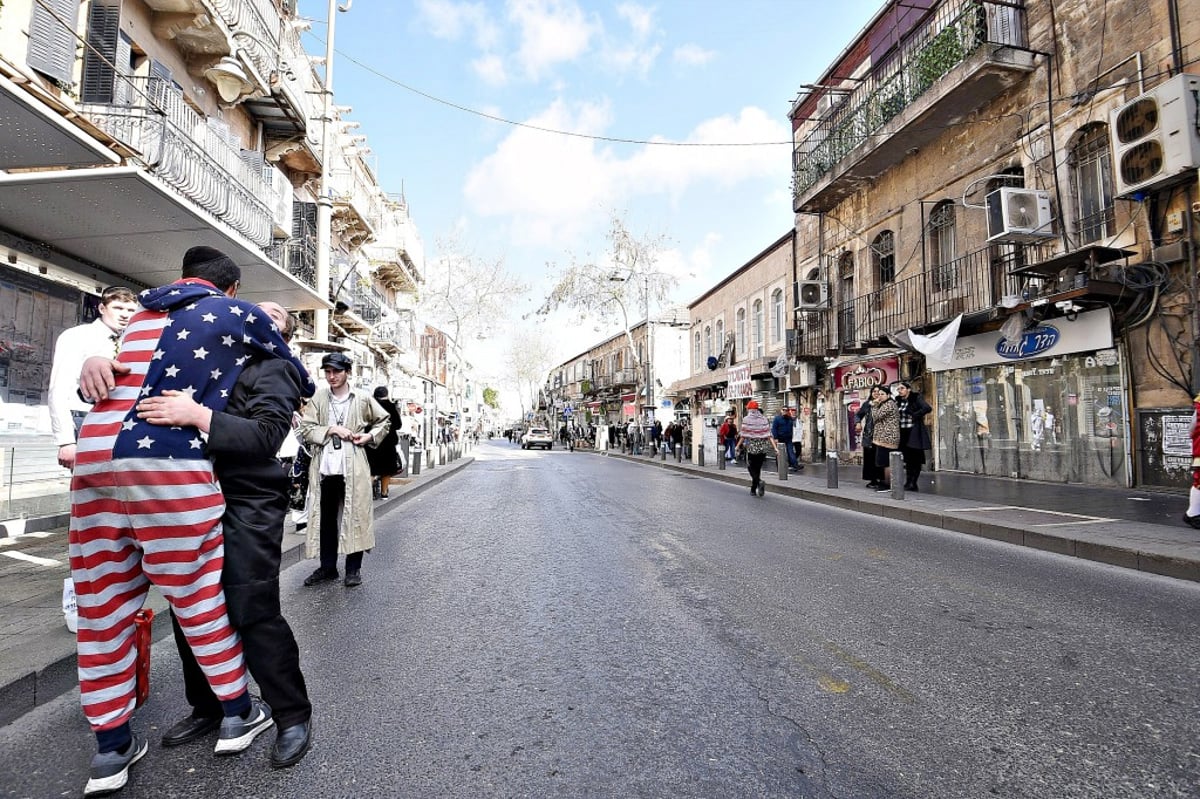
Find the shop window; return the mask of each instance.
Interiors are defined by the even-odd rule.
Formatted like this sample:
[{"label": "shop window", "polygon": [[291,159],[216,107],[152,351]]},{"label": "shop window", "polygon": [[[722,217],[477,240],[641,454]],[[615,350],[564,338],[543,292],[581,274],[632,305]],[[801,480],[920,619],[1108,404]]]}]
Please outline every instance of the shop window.
[{"label": "shop window", "polygon": [[1112,186],[1112,163],[1107,126],[1096,122],[1081,130],[1070,150],[1068,161],[1072,192],[1075,208],[1075,226],[1080,246],[1111,237],[1114,232],[1114,202]]}]

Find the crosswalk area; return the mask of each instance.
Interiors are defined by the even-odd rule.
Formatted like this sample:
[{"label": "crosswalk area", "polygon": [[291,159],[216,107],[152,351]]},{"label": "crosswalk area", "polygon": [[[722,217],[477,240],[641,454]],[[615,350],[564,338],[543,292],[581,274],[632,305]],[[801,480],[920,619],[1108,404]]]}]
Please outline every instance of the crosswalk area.
[{"label": "crosswalk area", "polygon": [[41,531],[0,538],[0,578],[11,568],[59,569],[68,570],[66,531]]}]

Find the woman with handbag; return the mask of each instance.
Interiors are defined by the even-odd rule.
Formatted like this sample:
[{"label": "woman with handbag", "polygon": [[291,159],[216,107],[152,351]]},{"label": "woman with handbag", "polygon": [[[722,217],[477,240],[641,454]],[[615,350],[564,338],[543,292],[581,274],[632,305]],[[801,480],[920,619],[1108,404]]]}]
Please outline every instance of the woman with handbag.
[{"label": "woman with handbag", "polygon": [[744,447],[747,457],[748,468],[751,478],[751,494],[760,497],[765,495],[765,484],[761,477],[762,467],[767,455],[774,449],[770,423],[761,412],[757,401],[751,400],[746,404],[747,413],[743,419],[738,444],[739,449]]}]

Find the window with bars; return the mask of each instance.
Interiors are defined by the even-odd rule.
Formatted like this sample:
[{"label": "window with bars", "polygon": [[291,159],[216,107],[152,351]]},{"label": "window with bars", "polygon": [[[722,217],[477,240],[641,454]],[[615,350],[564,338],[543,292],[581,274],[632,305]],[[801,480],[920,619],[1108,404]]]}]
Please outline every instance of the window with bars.
[{"label": "window with bars", "polygon": [[956,231],[954,203],[948,200],[937,204],[930,216],[928,225],[929,239],[929,260],[933,275],[933,286],[935,291],[944,291],[952,288],[958,284],[957,267],[955,263]]},{"label": "window with bars", "polygon": [[888,229],[878,234],[873,241],[871,247],[871,254],[873,267],[879,287],[895,281],[896,277],[896,267],[894,233]]},{"label": "window with bars", "polygon": [[1076,214],[1075,224],[1080,246],[1112,236],[1114,232],[1114,202],[1112,184],[1112,163],[1107,126],[1101,123],[1095,123],[1080,130],[1068,156],[1072,191]]}]

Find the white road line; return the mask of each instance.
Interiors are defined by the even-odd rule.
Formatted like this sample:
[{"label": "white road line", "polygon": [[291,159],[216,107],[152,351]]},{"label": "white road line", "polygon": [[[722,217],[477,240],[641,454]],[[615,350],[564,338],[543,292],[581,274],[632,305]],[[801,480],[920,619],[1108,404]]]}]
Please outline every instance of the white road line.
[{"label": "white road line", "polygon": [[7,546],[17,543],[22,539],[27,538],[33,538],[42,539],[50,537],[53,533],[45,531],[38,532],[24,533],[14,536],[4,537],[0,538],[0,547]]},{"label": "white road line", "polygon": [[56,560],[34,556],[21,552],[0,552],[0,555],[42,566],[62,566],[62,562]]}]

